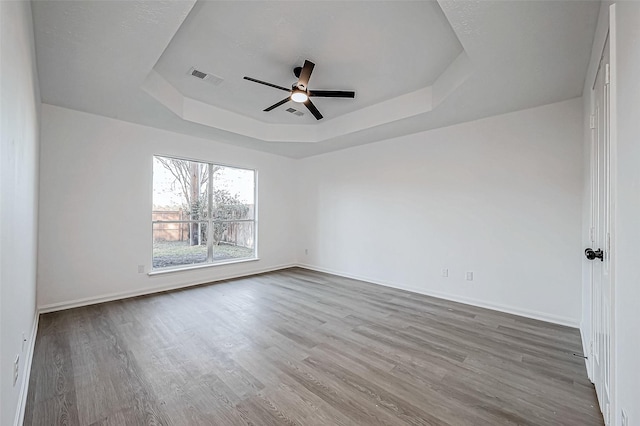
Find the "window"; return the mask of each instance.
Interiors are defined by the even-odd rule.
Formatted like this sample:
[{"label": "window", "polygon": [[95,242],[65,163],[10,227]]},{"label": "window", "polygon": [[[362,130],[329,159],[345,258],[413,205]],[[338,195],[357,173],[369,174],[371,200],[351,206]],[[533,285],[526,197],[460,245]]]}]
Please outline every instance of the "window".
[{"label": "window", "polygon": [[197,265],[225,263],[238,259],[256,259],[255,171],[214,164],[160,156],[154,156],[153,169],[153,208],[152,215],[153,237],[153,270],[174,269]]}]

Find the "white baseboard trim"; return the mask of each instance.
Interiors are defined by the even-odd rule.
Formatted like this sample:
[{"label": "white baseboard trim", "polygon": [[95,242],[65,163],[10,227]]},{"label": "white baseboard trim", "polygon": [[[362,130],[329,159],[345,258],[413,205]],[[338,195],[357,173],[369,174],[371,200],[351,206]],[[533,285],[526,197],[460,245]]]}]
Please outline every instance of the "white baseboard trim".
[{"label": "white baseboard trim", "polygon": [[294,267],[298,267],[306,269],[358,280],[411,292],[498,311],[520,316],[575,328],[579,328],[579,323],[574,319],[516,307],[498,304],[476,299],[463,297],[440,292],[412,288],[394,283],[378,280],[374,278],[351,274],[344,272],[302,263],[291,263],[253,270],[238,274],[212,280],[192,282],[162,287],[149,287],[129,292],[114,293],[101,296],[73,300],[40,306],[37,312],[42,313],[54,312],[62,310],[140,296],[185,288],[216,282],[244,277]]},{"label": "white baseboard trim", "polygon": [[19,395],[18,405],[14,422],[14,426],[19,426],[23,425],[27,400],[30,377],[33,356],[40,315],[38,311],[36,310],[32,328],[28,343],[27,351],[24,358],[25,364],[23,378]]},{"label": "white baseboard trim", "polygon": [[[579,326],[584,356],[591,357],[589,346],[590,342],[586,335],[585,337],[583,324]],[[591,362],[589,358],[585,358],[585,364],[588,378],[593,384],[593,378],[591,370]]]},{"label": "white baseboard trim", "polygon": [[177,284],[162,287],[160,286],[148,287],[128,292],[113,293],[95,297],[91,297],[56,303],[44,305],[38,307],[38,312],[42,314],[52,312],[118,300],[134,297],[147,295],[196,286],[254,275],[298,266],[295,264],[284,264],[265,268],[252,270],[238,274],[207,280]]},{"label": "white baseboard trim", "polygon": [[297,266],[302,268],[367,282],[429,296],[451,301],[502,312],[524,317],[575,328],[579,328],[579,322],[574,319],[516,307],[498,304],[471,298],[468,298],[430,290],[417,289],[400,285],[395,283],[383,281],[368,277],[360,276],[339,271],[329,269],[306,264],[298,264]]}]

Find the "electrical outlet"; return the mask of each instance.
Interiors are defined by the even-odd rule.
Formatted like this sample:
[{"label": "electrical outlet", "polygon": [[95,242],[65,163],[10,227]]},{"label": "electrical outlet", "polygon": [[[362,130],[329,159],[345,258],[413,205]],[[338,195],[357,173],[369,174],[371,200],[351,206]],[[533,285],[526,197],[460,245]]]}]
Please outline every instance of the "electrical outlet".
[{"label": "electrical outlet", "polygon": [[17,355],[15,361],[14,360],[13,375],[13,386],[15,386],[17,382],[18,378],[19,368],[19,355]]},{"label": "electrical outlet", "polygon": [[473,281],[473,272],[466,272],[466,280],[471,281]]},{"label": "electrical outlet", "polygon": [[305,249],[305,255],[308,255],[308,249]]},{"label": "electrical outlet", "polygon": [[443,277],[447,277],[449,276],[449,272],[447,268],[443,268],[441,272],[441,276]]},{"label": "electrical outlet", "polygon": [[144,273],[144,265],[138,265],[138,273]]},{"label": "electrical outlet", "polygon": [[623,408],[621,411],[621,426],[629,426],[629,423],[628,418],[626,413]]}]

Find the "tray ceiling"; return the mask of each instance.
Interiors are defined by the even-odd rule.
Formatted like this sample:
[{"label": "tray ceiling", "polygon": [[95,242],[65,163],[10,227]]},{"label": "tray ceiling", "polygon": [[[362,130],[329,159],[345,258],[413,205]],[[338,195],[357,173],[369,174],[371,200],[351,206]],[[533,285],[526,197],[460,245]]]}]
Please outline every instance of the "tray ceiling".
[{"label": "tray ceiling", "polygon": [[[314,1],[299,2],[177,1],[34,1],[33,8],[37,58],[42,100],[47,103],[283,155],[302,157],[493,115],[565,100],[581,95],[600,1],[440,1],[340,2]],[[285,111],[300,104],[290,103],[267,114],[261,110],[283,98],[287,93],[241,79],[245,75],[288,87],[296,80],[291,69],[301,65],[305,58],[317,63],[309,85],[311,89],[356,90],[356,99],[313,99],[325,118],[318,122],[302,107],[303,117]],[[215,84],[197,79],[187,73],[193,67],[221,78]]]}]

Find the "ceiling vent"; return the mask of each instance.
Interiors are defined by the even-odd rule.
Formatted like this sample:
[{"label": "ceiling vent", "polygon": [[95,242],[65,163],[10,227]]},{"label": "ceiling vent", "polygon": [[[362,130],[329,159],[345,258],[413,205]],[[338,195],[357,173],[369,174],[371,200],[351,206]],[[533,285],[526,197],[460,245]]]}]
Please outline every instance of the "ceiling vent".
[{"label": "ceiling vent", "polygon": [[206,73],[193,67],[189,69],[187,74],[216,86],[221,85],[223,78],[210,73]]},{"label": "ceiling vent", "polygon": [[289,108],[285,110],[297,116],[303,116],[304,114],[304,113],[293,108]]}]

